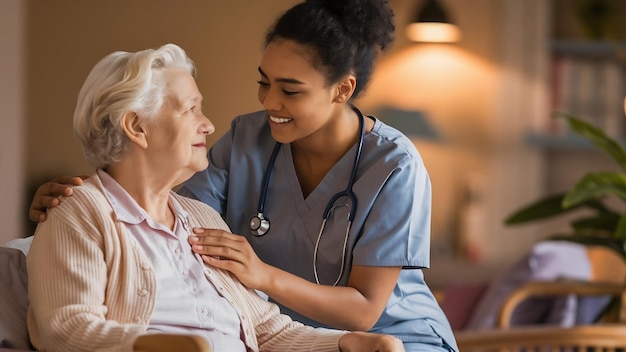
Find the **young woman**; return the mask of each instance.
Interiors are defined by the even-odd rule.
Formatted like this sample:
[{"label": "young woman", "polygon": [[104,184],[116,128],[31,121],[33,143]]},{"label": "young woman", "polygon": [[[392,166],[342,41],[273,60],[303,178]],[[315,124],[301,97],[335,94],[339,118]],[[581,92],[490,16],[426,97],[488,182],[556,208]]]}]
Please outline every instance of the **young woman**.
[{"label": "young woman", "polygon": [[[390,334],[402,339],[407,351],[456,351],[457,347],[449,323],[424,280],[422,269],[429,266],[431,201],[430,181],[420,155],[407,137],[374,117],[364,116],[352,103],[366,88],[377,56],[393,39],[393,13],[386,0],[313,0],[300,3],[285,12],[268,31],[259,68],[258,97],[265,110],[234,118],[230,129],[209,151],[209,167],[186,182],[178,192],[197,198],[219,211],[234,234],[218,229],[197,229],[191,238],[192,248],[210,265],[231,271],[247,286],[264,292],[295,320],[313,325]],[[31,208],[31,218],[39,218],[41,208],[60,202],[53,197],[71,192],[63,185],[52,182],[38,191]]]}]

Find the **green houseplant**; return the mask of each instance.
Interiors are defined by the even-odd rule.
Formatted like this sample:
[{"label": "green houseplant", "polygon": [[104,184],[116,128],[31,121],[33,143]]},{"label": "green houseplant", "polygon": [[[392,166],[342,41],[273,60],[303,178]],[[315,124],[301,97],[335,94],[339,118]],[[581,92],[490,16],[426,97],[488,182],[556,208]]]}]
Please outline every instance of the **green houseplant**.
[{"label": "green houseplant", "polygon": [[626,261],[626,212],[610,206],[607,201],[609,197],[615,197],[622,203],[626,204],[626,153],[619,143],[605,134],[602,130],[578,118],[567,114],[557,113],[555,118],[562,118],[566,120],[571,130],[592,143],[595,147],[608,154],[621,168],[621,172],[590,172],[583,176],[570,191],[547,196],[529,204],[512,213],[505,221],[505,225],[515,225],[528,223],[558,216],[583,208],[592,210],[572,220],[569,233],[561,233],[552,235],[549,239],[572,241],[589,245],[599,245],[608,247],[618,252]]}]

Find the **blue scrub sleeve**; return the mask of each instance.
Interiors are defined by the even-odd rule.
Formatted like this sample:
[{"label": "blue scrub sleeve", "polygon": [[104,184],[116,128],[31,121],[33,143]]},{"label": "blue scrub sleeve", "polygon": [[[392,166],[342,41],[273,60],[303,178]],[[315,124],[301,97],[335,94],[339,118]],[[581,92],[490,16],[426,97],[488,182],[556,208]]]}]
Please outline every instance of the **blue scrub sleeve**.
[{"label": "blue scrub sleeve", "polygon": [[429,266],[430,256],[431,186],[429,176],[419,155],[409,155],[401,160],[391,172],[382,186],[369,211],[363,227],[362,234],[353,251],[353,265],[382,266],[402,266],[406,268],[425,268]]}]

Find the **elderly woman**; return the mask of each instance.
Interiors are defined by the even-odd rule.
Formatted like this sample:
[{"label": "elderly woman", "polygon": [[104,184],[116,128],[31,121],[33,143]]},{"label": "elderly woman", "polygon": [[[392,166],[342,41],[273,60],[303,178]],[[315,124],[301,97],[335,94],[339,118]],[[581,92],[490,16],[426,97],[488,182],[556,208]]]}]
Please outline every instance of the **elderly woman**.
[{"label": "elderly woman", "polygon": [[145,50],[134,53],[116,52],[105,57],[91,71],[80,92],[74,116],[74,132],[96,172],[81,186],[74,188],[73,196],[49,211],[48,220],[39,224],[28,257],[30,307],[28,321],[31,340],[36,348],[51,351],[132,351],[141,336],[154,333],[193,334],[203,337],[215,351],[298,350],[329,351],[403,351],[402,343],[391,336],[310,328],[279,314],[278,308],[243,286],[228,272],[206,266],[190,249],[187,238],[194,227],[228,229],[217,211],[200,202],[179,196],[171,189],[208,165],[205,136],[214,132],[214,127],[202,111],[202,98],[195,83],[193,63],[179,46],[169,44],[154,50]]}]

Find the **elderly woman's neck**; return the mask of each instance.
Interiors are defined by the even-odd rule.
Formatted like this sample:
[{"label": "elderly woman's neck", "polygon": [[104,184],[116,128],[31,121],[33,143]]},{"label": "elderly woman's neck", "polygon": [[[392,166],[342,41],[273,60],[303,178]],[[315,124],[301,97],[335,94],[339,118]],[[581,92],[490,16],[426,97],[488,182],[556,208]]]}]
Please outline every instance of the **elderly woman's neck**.
[{"label": "elderly woman's neck", "polygon": [[154,220],[171,229],[173,228],[175,216],[169,206],[169,197],[172,186],[170,182],[160,179],[156,173],[146,172],[143,168],[139,167],[132,168],[127,165],[122,165],[116,164],[108,167],[106,171],[148,214]]}]

